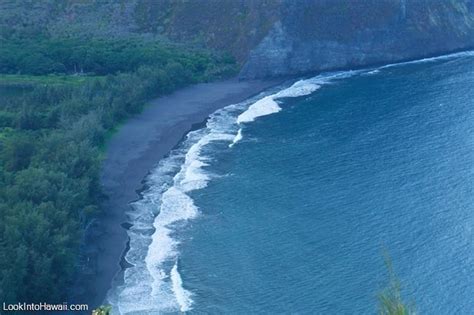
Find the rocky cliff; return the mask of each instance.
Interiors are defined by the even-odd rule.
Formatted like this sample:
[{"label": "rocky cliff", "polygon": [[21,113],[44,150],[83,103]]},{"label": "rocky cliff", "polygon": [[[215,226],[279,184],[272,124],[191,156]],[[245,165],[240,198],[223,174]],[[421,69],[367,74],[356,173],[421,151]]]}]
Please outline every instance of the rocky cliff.
[{"label": "rocky cliff", "polygon": [[430,56],[474,47],[474,1],[452,0],[358,0],[351,1],[342,0],[288,0],[283,3],[280,19],[275,23],[269,33],[250,53],[241,72],[243,78],[265,77],[300,74],[325,70],[359,67],[375,64],[387,63]]},{"label": "rocky cliff", "polygon": [[242,66],[241,78],[269,77],[302,74],[332,69],[349,68],[412,59],[474,48],[474,0],[152,0],[22,0],[0,0],[1,15],[0,24],[2,36],[20,36],[24,34],[45,33],[49,36],[144,36],[156,41],[168,39],[202,45],[218,50],[230,52]]}]

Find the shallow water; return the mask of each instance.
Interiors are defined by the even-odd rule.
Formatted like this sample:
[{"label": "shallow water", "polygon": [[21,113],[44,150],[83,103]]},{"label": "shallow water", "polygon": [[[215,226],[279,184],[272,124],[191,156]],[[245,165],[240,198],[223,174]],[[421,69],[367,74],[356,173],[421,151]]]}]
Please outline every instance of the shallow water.
[{"label": "shallow water", "polygon": [[124,286],[113,289],[108,296],[116,311],[127,314],[188,311],[198,313],[344,313],[370,314],[377,312],[377,295],[388,281],[383,255],[388,252],[403,287],[403,297],[413,302],[421,314],[469,314],[474,308],[474,231],[474,53],[465,53],[431,60],[359,71],[324,74],[266,94],[244,103],[227,107],[212,116],[206,128],[192,132],[186,141],[156,168],[148,180],[150,186],[131,214],[135,225],[130,231],[131,249],[125,258],[135,266],[126,270]]}]

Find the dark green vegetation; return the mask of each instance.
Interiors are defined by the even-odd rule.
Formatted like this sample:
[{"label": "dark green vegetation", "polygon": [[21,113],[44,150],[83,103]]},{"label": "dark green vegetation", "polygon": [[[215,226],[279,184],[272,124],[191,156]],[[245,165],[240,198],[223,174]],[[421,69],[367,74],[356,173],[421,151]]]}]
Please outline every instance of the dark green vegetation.
[{"label": "dark green vegetation", "polygon": [[413,307],[408,305],[403,302],[401,295],[401,286],[400,281],[394,272],[392,262],[388,254],[385,254],[385,261],[389,277],[389,281],[388,285],[379,295],[379,315],[412,315],[416,314]]},{"label": "dark green vegetation", "polygon": [[40,76],[36,75],[6,74],[0,74],[0,88],[4,89],[6,93],[15,89],[22,88],[22,87],[27,89],[37,84],[46,85],[71,84],[80,84],[93,79],[100,78],[99,76],[83,75],[59,75],[61,74],[44,75]]},{"label": "dark green vegetation", "polygon": [[[178,46],[164,45],[154,41],[147,41],[138,38],[125,40],[121,39],[110,40],[100,39],[21,39],[6,39],[0,40],[0,73],[41,75],[55,73],[61,74],[70,73],[88,73],[96,75],[114,74],[118,72],[124,72],[137,71],[139,67],[143,65],[173,67],[182,72],[180,66],[192,72],[208,75],[217,70],[210,66],[210,56],[201,54],[193,54],[191,59],[188,52],[184,51]],[[231,58],[227,58],[224,62],[232,62]]]},{"label": "dark green vegetation", "polygon": [[98,205],[102,197],[98,178],[101,152],[107,134],[123,120],[141,110],[146,100],[172,91],[187,84],[204,81],[235,73],[235,67],[231,59],[203,51],[145,39],[56,39],[26,37],[11,39],[1,38],[0,67],[1,77],[0,130],[0,300],[7,302],[62,302],[66,299],[68,287],[80,265],[79,260],[80,247],[85,227],[98,211]]},{"label": "dark green vegetation", "polygon": [[12,0],[0,0],[0,36],[6,37],[29,36],[44,36],[50,38],[85,37],[93,36],[97,38],[128,38],[139,35],[153,37],[157,36],[169,38],[174,41],[198,43],[211,48],[231,52],[239,62],[243,62],[251,48],[255,47],[278,19],[282,1],[278,0],[241,1],[229,0],[201,0],[195,1],[177,0]]},{"label": "dark green vegetation", "polygon": [[[359,51],[362,35],[373,32],[371,50],[378,54],[382,51],[382,61],[390,62],[395,48],[405,41],[407,51],[399,52],[406,58],[413,58],[409,52],[418,52],[417,57],[473,47],[472,34],[474,27],[474,7],[471,0],[268,0],[194,0],[44,0],[0,0],[0,36],[41,35],[54,37],[87,36],[117,38],[140,34],[148,36],[163,36],[176,41],[199,43],[211,48],[231,52],[241,65],[246,62],[250,54],[275,27],[278,23],[298,41],[320,44],[320,49],[334,55],[337,45],[350,45]],[[315,50],[308,58],[322,62],[320,50]],[[280,36],[280,44],[289,49],[292,41],[282,40]],[[356,59],[352,53],[346,61],[351,62]],[[305,51],[300,44],[292,49]],[[325,40],[332,44],[325,48]]]},{"label": "dark green vegetation", "polygon": [[100,307],[94,310],[93,309],[92,315],[110,315],[111,313],[111,307],[109,306],[100,306]]}]

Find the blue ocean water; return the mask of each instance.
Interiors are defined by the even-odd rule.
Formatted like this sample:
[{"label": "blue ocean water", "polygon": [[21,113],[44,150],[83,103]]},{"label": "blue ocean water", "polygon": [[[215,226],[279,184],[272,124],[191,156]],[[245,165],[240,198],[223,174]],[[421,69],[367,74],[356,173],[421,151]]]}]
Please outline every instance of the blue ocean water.
[{"label": "blue ocean water", "polygon": [[372,69],[324,74],[281,87],[242,103],[230,106],[211,115],[206,128],[191,132],[183,143],[158,165],[148,180],[149,188],[130,214],[134,225],[130,230],[131,246],[126,258],[134,267],[126,269],[124,284],[110,290],[109,300],[119,314],[151,314],[182,311],[199,314],[264,314],[287,313],[312,314],[373,314],[377,312],[377,295],[389,282],[383,254],[388,253],[401,284],[404,300],[413,302],[419,314],[473,314],[474,307],[474,53],[468,53]]}]

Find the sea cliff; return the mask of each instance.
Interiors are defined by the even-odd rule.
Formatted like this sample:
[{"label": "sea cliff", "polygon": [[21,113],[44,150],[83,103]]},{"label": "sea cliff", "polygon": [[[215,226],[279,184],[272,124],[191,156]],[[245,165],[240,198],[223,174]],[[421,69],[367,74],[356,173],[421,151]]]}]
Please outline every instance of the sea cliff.
[{"label": "sea cliff", "polygon": [[250,53],[241,72],[243,78],[301,74],[326,70],[358,67],[426,57],[470,48],[474,46],[474,1],[420,0],[415,1],[405,0],[347,1],[342,0],[320,1],[299,0],[301,1],[285,1],[284,12],[266,36]]},{"label": "sea cliff", "polygon": [[121,1],[103,0],[35,1],[32,6],[27,3],[4,0],[1,4],[3,13],[0,26],[11,35],[35,32],[45,33],[54,37],[74,36],[99,37],[128,37],[132,35],[154,39],[169,39],[227,52],[237,60],[241,67],[240,77],[244,79],[296,75],[333,69],[349,68],[414,59],[474,48],[474,0],[241,0],[197,0],[193,1],[173,0],[141,0]]}]

